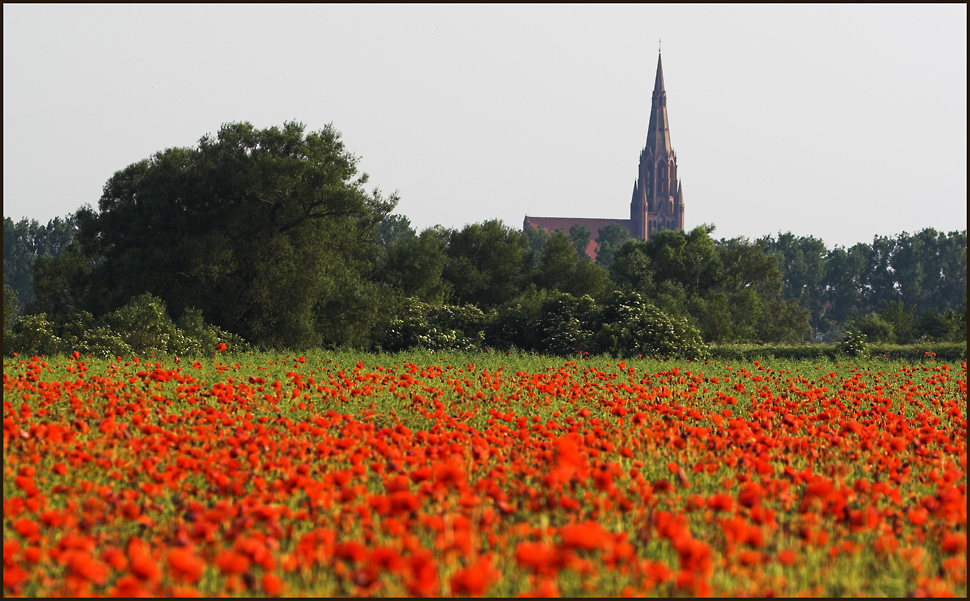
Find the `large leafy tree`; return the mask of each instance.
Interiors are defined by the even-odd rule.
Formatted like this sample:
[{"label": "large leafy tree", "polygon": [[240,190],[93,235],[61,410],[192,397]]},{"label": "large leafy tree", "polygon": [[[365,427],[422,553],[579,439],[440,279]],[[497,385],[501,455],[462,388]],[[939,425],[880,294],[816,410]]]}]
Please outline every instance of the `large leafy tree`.
[{"label": "large leafy tree", "polygon": [[505,226],[500,220],[491,220],[478,224],[471,224],[460,230],[450,232],[446,252],[448,258],[442,274],[452,287],[452,303],[457,304],[474,304],[484,311],[494,308],[518,296],[528,280],[532,258],[528,236],[524,232]]},{"label": "large leafy tree", "polygon": [[445,252],[448,232],[441,227],[424,229],[419,236],[404,237],[397,239],[388,246],[378,272],[379,279],[389,284],[407,296],[432,305],[441,305],[450,295],[450,284],[443,279],[442,275],[447,259]]},{"label": "large leafy tree", "polygon": [[575,240],[561,231],[555,231],[542,248],[539,263],[534,269],[533,280],[539,289],[549,289],[568,293],[577,297],[588,295],[596,299],[604,297],[612,288],[608,271],[590,260],[585,254],[585,246],[581,254],[575,244]]},{"label": "large leafy tree", "polygon": [[248,123],[226,123],[215,136],[204,135],[196,148],[171,148],[117,172],[106,184],[96,212],[87,206],[78,212],[80,252],[91,261],[90,288],[80,305],[98,315],[115,309],[145,291],[158,296],[175,314],[192,307],[200,308],[206,320],[262,346],[287,347],[367,343],[380,314],[381,286],[367,278],[377,254],[375,226],[393,209],[397,198],[383,199],[379,191],[365,192],[367,175],[357,173],[357,158],[346,150],[338,132],[331,126],[306,134],[302,123],[289,122],[280,127],[258,129]]}]

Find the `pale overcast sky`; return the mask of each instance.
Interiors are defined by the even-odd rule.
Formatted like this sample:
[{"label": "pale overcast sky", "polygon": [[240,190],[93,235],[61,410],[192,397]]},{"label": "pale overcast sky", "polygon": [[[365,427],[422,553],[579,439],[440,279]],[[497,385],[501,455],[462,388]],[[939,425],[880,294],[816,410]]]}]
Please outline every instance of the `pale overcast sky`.
[{"label": "pale overcast sky", "polygon": [[46,221],[98,201],[105,181],[115,172],[167,147],[190,146],[228,121],[249,121],[261,128],[296,120],[315,131],[332,122],[377,188],[401,194],[398,209],[419,230],[439,223],[452,228],[497,217],[520,229],[525,215],[626,218],[646,132],[660,38],[671,136],[685,193],[686,228],[713,222],[716,237],[759,236],[789,231],[843,246],[930,227],[947,231],[967,228],[967,5],[404,5],[3,5],[3,214]]}]

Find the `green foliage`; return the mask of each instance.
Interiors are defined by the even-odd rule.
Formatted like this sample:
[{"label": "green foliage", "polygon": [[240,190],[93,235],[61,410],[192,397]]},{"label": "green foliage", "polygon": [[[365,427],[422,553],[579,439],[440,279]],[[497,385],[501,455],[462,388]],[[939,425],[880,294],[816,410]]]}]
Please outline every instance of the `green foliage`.
[{"label": "green foliage", "polygon": [[24,315],[13,327],[9,338],[5,337],[5,354],[16,352],[27,355],[51,355],[76,351],[84,355],[105,358],[120,356],[173,354],[189,357],[200,357],[213,352],[217,344],[224,343],[236,350],[245,351],[251,348],[240,337],[230,334],[204,322],[201,311],[194,309],[185,310],[177,325],[170,319],[162,300],[149,294],[143,294],[97,321],[88,311],[75,312],[66,321],[59,323],[50,321],[45,313]]},{"label": "green foliage", "polygon": [[629,238],[615,254],[609,270],[612,279],[617,287],[622,290],[645,292],[651,291],[653,287],[653,273],[651,261],[647,254],[645,243],[634,240]]},{"label": "green foliage", "polygon": [[703,358],[710,350],[704,343],[698,330],[682,319],[674,319],[647,302],[638,292],[627,293],[615,293],[604,306],[600,318],[602,325],[596,337],[595,351],[626,357],[655,355],[693,359]]},{"label": "green foliage", "polygon": [[592,233],[590,229],[586,226],[581,224],[573,224],[570,228],[569,235],[578,256],[584,260],[590,260],[587,251]]},{"label": "green foliage", "polygon": [[5,338],[4,349],[5,353],[11,353],[16,352],[27,356],[40,355],[51,355],[66,352],[64,341],[54,333],[54,325],[44,313],[23,315],[13,326],[9,339]]},{"label": "green foliage", "polygon": [[852,319],[847,326],[849,330],[859,332],[866,336],[866,339],[875,343],[882,343],[891,342],[895,340],[893,325],[884,320],[878,313],[871,313],[866,316]]},{"label": "green foliage", "polygon": [[[338,132],[331,127],[305,134],[303,124],[290,122],[279,128],[256,129],[249,123],[225,124],[215,137],[204,136],[196,148],[167,149],[116,173],[105,185],[98,212],[86,207],[78,212],[79,264],[57,269],[43,301],[104,316],[146,291],[162,300],[177,314],[196,306],[213,324],[263,346],[281,348],[369,344],[382,319],[384,287],[369,280],[378,257],[377,228],[394,206],[397,198],[383,199],[378,191],[366,193],[367,175],[357,173],[357,158],[345,150]],[[407,236],[407,224],[398,218],[380,232],[388,239]]]},{"label": "green foliage", "polygon": [[915,311],[913,307],[907,307],[902,300],[898,299],[883,306],[878,312],[878,317],[892,328],[892,336],[891,341],[901,344],[909,343],[916,340],[916,324]]},{"label": "green foliage", "polygon": [[470,350],[482,348],[484,339],[483,331],[486,325],[486,315],[476,306],[432,305],[410,297],[405,303],[400,315],[390,322],[379,345],[381,350],[394,352],[411,348],[421,348],[434,351],[451,350]]},{"label": "green foliage", "polygon": [[[779,234],[778,239],[763,238],[768,252],[779,258],[783,284],[782,294],[786,300],[793,300],[809,311],[811,325],[817,338],[821,339],[838,331],[852,316],[880,312],[883,320],[893,325],[895,339],[899,342],[915,340],[915,323],[902,323],[882,312],[887,305],[898,302],[918,315],[927,310],[937,312],[956,308],[965,303],[966,287],[966,230],[946,233],[928,228],[914,234],[902,233],[893,238],[877,235],[870,244],[859,243],[848,249],[837,247],[827,251],[822,242],[813,238],[796,238],[791,233]],[[897,314],[896,318],[909,319]]]},{"label": "green foliage", "polygon": [[534,266],[538,265],[542,250],[549,237],[549,233],[545,229],[530,226],[524,228],[523,233],[525,234],[529,244],[530,266]]},{"label": "green foliage", "polygon": [[916,327],[918,339],[933,341],[954,341],[965,340],[967,328],[966,309],[965,305],[957,310],[946,309],[938,312],[928,310],[923,312]]},{"label": "green foliage", "polygon": [[825,302],[825,293],[822,283],[825,272],[825,261],[828,250],[823,241],[813,237],[796,237],[790,232],[783,234],[779,233],[777,240],[770,237],[762,238],[765,250],[777,258],[782,280],[782,295],[785,300],[794,301],[809,312],[810,324],[813,332],[821,332],[824,323],[822,319]]},{"label": "green foliage", "polygon": [[7,336],[16,320],[20,307],[19,299],[14,289],[5,282],[3,286],[3,328],[4,336]]},{"label": "green foliage", "polygon": [[47,226],[42,226],[35,220],[23,219],[15,223],[8,217],[4,218],[3,252],[4,264],[4,284],[11,287],[17,295],[22,308],[34,301],[35,297],[32,274],[33,268],[39,257],[56,257],[75,239],[76,220],[73,215],[63,219],[58,217],[48,222]]},{"label": "green foliage", "polygon": [[491,220],[478,224],[471,224],[460,230],[450,232],[446,252],[448,258],[442,275],[452,288],[451,304],[473,304],[486,312],[516,297],[527,283],[531,258],[529,250],[529,240],[525,233],[508,227],[498,220]]},{"label": "green foliage", "polygon": [[602,298],[610,289],[609,273],[603,268],[591,262],[576,250],[575,242],[560,231],[556,231],[548,239],[541,252],[540,260],[534,271],[533,280],[538,288],[561,291],[577,296],[590,295],[596,298]]},{"label": "green foliage", "polygon": [[596,257],[596,262],[606,269],[610,269],[613,263],[616,253],[631,236],[627,228],[617,225],[609,225],[599,229],[596,240],[598,245]]},{"label": "green foliage", "polygon": [[410,221],[405,215],[391,214],[385,217],[377,224],[376,231],[376,242],[385,248],[390,247],[393,243],[407,241],[416,237],[416,233],[411,227]]},{"label": "green foliage", "polygon": [[[712,345],[711,350],[712,358],[719,360],[757,359],[826,360],[836,360],[847,355],[839,350],[839,345],[822,343],[823,344],[779,345],[747,344],[726,344]],[[869,344],[869,356],[873,359],[892,361],[924,361],[928,360],[949,361],[966,361],[966,340],[956,343],[932,343],[901,345],[897,344]]]},{"label": "green foliage", "polygon": [[432,304],[441,304],[447,299],[451,291],[451,285],[442,276],[448,259],[445,250],[447,244],[448,232],[440,228],[430,228],[421,232],[419,236],[399,239],[390,244],[385,254],[383,262],[377,273],[377,279],[387,283],[407,296]]},{"label": "green foliage", "polygon": [[940,311],[924,310],[917,318],[914,306],[908,306],[898,299],[885,305],[877,311],[851,318],[846,327],[865,333],[870,342],[882,344],[912,344],[920,341],[955,342],[965,340],[966,326],[966,312],[964,306]]},{"label": "green foliage", "polygon": [[598,327],[598,309],[593,298],[587,295],[579,297],[555,290],[532,288],[518,298],[500,308],[492,320],[486,333],[486,342],[491,346],[502,349],[516,349],[538,353],[562,356],[572,356],[591,349],[593,337]]},{"label": "green foliage", "polygon": [[581,353],[607,353],[615,356],[634,357],[638,355],[696,358],[704,356],[708,351],[698,331],[684,320],[673,318],[646,301],[640,293],[613,293],[601,304],[589,296],[578,297],[562,292],[534,288],[499,309],[486,330],[486,344],[503,350],[510,349],[553,355],[571,356]]},{"label": "green foliage", "polygon": [[842,355],[853,357],[864,357],[869,355],[869,345],[866,334],[856,330],[847,330],[844,339],[836,345],[836,353]]}]

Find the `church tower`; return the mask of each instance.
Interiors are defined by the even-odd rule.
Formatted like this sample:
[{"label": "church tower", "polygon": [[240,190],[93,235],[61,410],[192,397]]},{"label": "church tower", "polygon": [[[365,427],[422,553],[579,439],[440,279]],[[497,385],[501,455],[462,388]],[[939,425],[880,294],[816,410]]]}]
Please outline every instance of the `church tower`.
[{"label": "church tower", "polygon": [[630,209],[631,233],[636,240],[648,240],[652,233],[666,229],[683,231],[684,227],[684,206],[682,185],[677,176],[676,154],[671,147],[661,59],[658,55],[658,61],[646,142],[640,156],[638,176],[634,186]]},{"label": "church tower", "polygon": [[677,157],[671,147],[662,66],[659,55],[645,147],[641,151],[637,177],[634,184],[629,219],[578,217],[541,217],[525,216],[523,230],[533,227],[549,232],[559,231],[568,232],[573,226],[580,225],[592,232],[585,252],[589,258],[596,258],[599,246],[598,236],[603,227],[620,227],[629,231],[633,239],[646,241],[656,232],[664,230],[684,231],[684,197],[682,185],[677,175]]}]

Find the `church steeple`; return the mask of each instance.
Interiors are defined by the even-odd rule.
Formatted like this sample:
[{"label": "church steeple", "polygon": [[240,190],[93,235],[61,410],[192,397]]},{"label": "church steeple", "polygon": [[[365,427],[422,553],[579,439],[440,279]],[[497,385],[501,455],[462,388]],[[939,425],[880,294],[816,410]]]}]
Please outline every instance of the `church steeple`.
[{"label": "church steeple", "polygon": [[661,56],[659,55],[648,127],[646,144],[641,153],[637,181],[631,201],[631,235],[640,240],[648,240],[652,232],[668,229],[684,230],[684,211],[683,192],[677,173],[677,157],[671,148]]},{"label": "church steeple", "polygon": [[665,158],[670,154],[671,150],[666,104],[666,93],[665,93],[661,58],[658,53],[658,61],[649,122],[646,145],[645,149],[647,153],[652,153],[655,158]]}]

